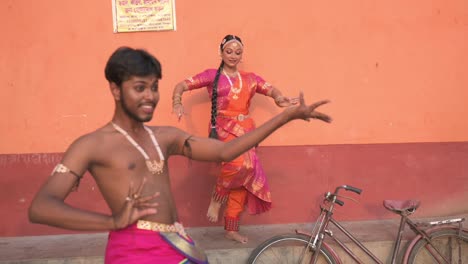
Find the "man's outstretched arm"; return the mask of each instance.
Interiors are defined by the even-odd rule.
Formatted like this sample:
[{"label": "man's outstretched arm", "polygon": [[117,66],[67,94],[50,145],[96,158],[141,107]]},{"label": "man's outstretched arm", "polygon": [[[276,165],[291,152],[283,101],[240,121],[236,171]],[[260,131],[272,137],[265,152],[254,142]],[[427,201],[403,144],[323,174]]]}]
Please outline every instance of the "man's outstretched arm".
[{"label": "man's outstretched arm", "polygon": [[287,108],[254,130],[229,142],[220,142],[222,141],[206,138],[195,137],[188,139],[182,154],[196,160],[211,161],[228,161],[232,160],[256,145],[285,124],[293,120],[300,119],[308,121],[311,119],[317,119],[329,123],[332,121],[331,117],[316,110],[319,107],[330,102],[326,100],[319,101],[306,106],[302,92],[299,97],[299,104],[296,106],[292,106]]}]

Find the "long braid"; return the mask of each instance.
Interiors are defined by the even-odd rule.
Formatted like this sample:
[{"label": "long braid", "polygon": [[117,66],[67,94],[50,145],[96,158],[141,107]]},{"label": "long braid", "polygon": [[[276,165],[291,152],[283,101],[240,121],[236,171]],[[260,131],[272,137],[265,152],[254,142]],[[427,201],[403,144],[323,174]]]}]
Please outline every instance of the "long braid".
[{"label": "long braid", "polygon": [[213,85],[212,98],[211,103],[212,101],[211,114],[211,121],[210,119],[211,127],[209,137],[212,138],[218,139],[218,134],[216,128],[216,124],[217,110],[218,84],[220,76],[220,73],[224,65],[224,61],[222,61],[216,73]]},{"label": "long braid", "polygon": [[[218,113],[217,110],[218,84],[220,76],[221,70],[223,69],[224,65],[224,61],[222,60],[220,65],[216,73],[213,85],[212,97],[211,118],[210,122],[211,126],[209,137],[212,138],[218,139],[218,134],[216,128],[216,118]],[[242,42],[240,38],[234,35],[226,35],[223,39],[220,45],[220,52],[223,52],[224,48],[224,46],[228,43],[226,42],[234,41],[238,41],[242,46]]]}]

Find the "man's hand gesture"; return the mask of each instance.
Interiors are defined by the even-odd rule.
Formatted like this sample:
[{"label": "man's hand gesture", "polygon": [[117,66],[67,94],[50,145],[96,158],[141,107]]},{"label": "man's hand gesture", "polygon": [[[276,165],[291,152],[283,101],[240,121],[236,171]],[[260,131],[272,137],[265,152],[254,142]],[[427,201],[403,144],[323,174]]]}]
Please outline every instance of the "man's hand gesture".
[{"label": "man's hand gesture", "polygon": [[124,228],[133,223],[144,216],[157,213],[157,209],[158,203],[150,201],[156,197],[159,196],[159,192],[149,196],[141,196],[141,194],[143,187],[146,182],[146,178],[143,179],[139,187],[135,190],[133,181],[130,184],[128,195],[125,199],[125,202],[119,214],[113,216],[114,226],[115,229],[119,229]]},{"label": "man's hand gesture", "polygon": [[304,97],[302,91],[299,96],[299,105],[288,108],[286,111],[291,111],[291,119],[302,119],[308,121],[312,118],[313,119],[318,119],[323,121],[329,123],[333,120],[330,116],[315,110],[320,106],[326,104],[330,102],[329,100],[322,100],[314,103],[310,105],[306,105],[305,102]]}]

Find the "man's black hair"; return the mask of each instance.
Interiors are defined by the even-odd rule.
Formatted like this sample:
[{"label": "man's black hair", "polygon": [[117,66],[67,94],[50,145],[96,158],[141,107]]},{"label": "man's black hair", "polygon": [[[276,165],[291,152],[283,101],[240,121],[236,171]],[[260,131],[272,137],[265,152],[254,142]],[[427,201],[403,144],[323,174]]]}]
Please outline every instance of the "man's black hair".
[{"label": "man's black hair", "polygon": [[161,65],[159,61],[152,55],[146,51],[141,49],[135,49],[127,47],[119,47],[110,57],[105,68],[105,76],[108,81],[114,83],[120,87],[123,82],[127,80],[132,76],[138,76],[140,77],[152,75],[159,79],[162,79]]}]

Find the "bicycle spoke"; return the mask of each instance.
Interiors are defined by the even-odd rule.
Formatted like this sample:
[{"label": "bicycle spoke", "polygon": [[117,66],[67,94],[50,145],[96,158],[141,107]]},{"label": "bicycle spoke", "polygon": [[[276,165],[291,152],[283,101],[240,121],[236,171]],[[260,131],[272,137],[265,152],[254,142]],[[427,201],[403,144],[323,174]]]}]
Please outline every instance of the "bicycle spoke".
[{"label": "bicycle spoke", "polygon": [[[302,253],[306,254],[310,254],[310,251],[304,250],[304,245],[300,245],[295,241],[287,241],[287,242],[275,245],[271,247],[263,253],[262,259],[259,263],[299,263],[300,259],[307,259],[307,255],[303,256]],[[307,263],[306,261],[301,263]]]},{"label": "bicycle spoke", "polygon": [[431,242],[429,243],[424,240],[419,241],[412,250],[410,261],[409,263],[421,264],[442,263],[446,264],[459,263],[468,263],[468,235],[464,235],[458,236],[456,230],[443,230],[431,234]]},{"label": "bicycle spoke", "polygon": [[[308,239],[298,235],[292,235],[290,236],[278,237],[266,242],[263,246],[256,250],[251,258],[249,263],[264,263],[273,264],[278,263],[285,264],[310,264],[314,250],[313,250],[308,242]],[[322,252],[319,256],[317,263],[320,264],[332,264],[336,262],[326,253]]]}]

